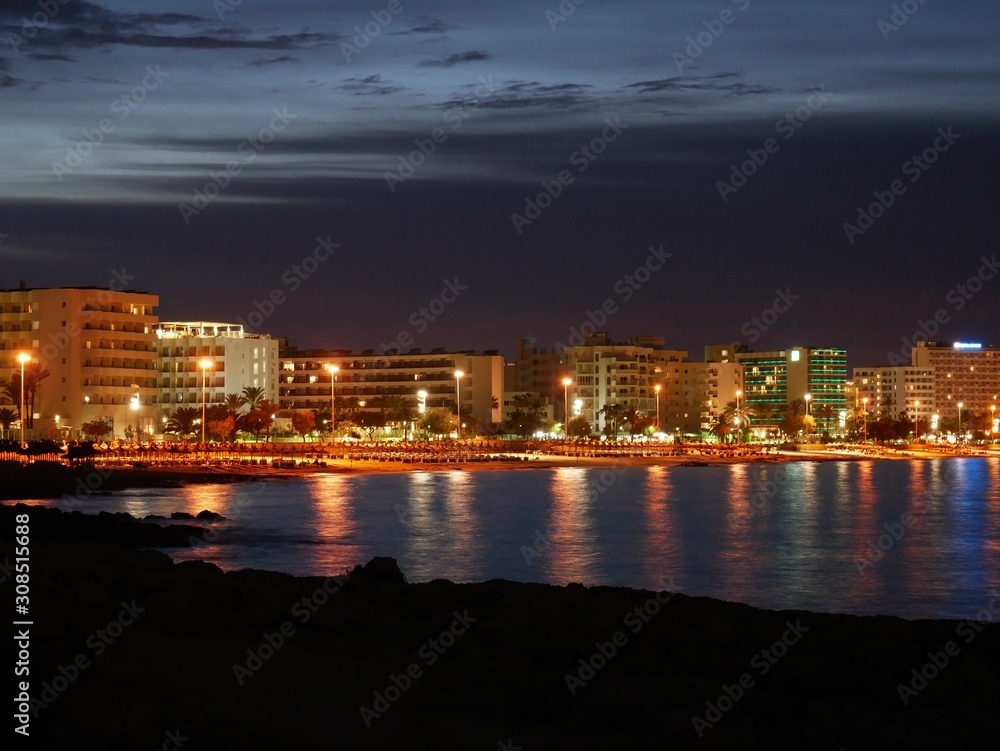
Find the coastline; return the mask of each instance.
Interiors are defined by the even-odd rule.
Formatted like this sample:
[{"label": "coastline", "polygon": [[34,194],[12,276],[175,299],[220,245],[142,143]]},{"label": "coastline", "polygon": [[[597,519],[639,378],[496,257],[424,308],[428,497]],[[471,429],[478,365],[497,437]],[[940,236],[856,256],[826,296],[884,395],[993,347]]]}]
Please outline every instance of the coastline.
[{"label": "coastline", "polygon": [[535,749],[902,748],[989,747],[1000,728],[993,701],[1000,678],[1000,627],[992,614],[980,621],[918,620],[770,610],[672,592],[668,580],[657,592],[616,587],[558,586],[495,580],[469,585],[443,580],[410,585],[391,559],[376,559],[351,571],[304,577],[250,570],[225,572],[202,561],[179,563],[106,530],[135,523],[108,514],[89,522],[54,509],[4,504],[0,544],[10,552],[15,513],[31,515],[31,732],[47,748],[157,748],[171,732],[185,738],[185,751],[234,747],[254,750],[323,748],[335,737],[343,747],[372,749],[431,748]]},{"label": "coastline", "polygon": [[508,454],[508,460],[474,461],[445,460],[412,462],[395,459],[382,460],[325,457],[320,464],[304,458],[295,466],[245,465],[235,461],[186,462],[166,463],[136,469],[131,461],[70,467],[42,463],[0,468],[0,502],[69,496],[82,499],[92,494],[106,494],[127,489],[180,487],[187,484],[226,483],[266,480],[275,481],[319,474],[386,474],[411,472],[525,470],[570,467],[588,468],[661,466],[670,468],[801,462],[952,459],[975,456],[1000,458],[1000,450],[992,449],[975,453],[946,453],[907,447],[903,449],[864,453],[854,450],[808,449],[753,455],[702,453],[697,450],[677,456],[663,454],[598,456],[594,455],[572,455],[530,453]]}]

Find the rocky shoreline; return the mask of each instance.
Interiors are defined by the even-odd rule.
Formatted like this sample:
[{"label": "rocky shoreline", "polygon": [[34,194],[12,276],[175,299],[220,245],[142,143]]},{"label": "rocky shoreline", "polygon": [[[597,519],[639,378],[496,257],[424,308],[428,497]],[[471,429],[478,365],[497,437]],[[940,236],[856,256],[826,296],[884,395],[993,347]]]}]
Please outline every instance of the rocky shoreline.
[{"label": "rocky shoreline", "polygon": [[[160,526],[115,515],[88,518],[20,504],[0,506],[0,541],[8,568],[14,557],[15,514],[29,514],[31,534],[31,747],[88,749],[301,749],[305,748],[396,749],[905,748],[992,747],[1000,726],[994,707],[1000,682],[1000,626],[991,624],[992,610],[975,621],[925,621],[767,610],[679,594],[619,588],[525,584],[506,581],[407,584],[390,558],[324,577],[296,577],[265,571],[227,572],[199,561],[175,564],[164,554],[138,547],[152,544],[145,535],[169,535],[175,544],[187,544],[193,531]],[[4,568],[3,600],[13,602],[13,575]]]}]

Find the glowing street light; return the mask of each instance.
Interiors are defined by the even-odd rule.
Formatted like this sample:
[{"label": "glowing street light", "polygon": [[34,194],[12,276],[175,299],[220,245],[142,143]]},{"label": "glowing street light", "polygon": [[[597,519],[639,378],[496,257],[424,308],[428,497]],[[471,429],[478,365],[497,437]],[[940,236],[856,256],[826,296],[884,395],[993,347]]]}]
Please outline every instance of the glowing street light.
[{"label": "glowing street light", "polygon": [[914,439],[916,443],[919,443],[919,410],[920,402],[916,400],[915,404],[914,417],[915,424],[914,435]]},{"label": "glowing street light", "polygon": [[204,445],[206,441],[206,420],[207,398],[206,392],[207,382],[207,371],[212,368],[213,362],[203,358],[199,363],[203,375],[202,382],[202,419],[201,423],[202,429],[202,436],[201,443]]},{"label": "glowing street light", "polygon": [[961,441],[961,411],[965,403],[960,402],[957,403],[958,413],[958,440]]},{"label": "glowing street light", "polygon": [[460,370],[456,370],[454,373],[456,380],[456,416],[458,421],[457,424],[457,436],[458,440],[461,440],[461,427],[462,429],[461,416],[460,389],[461,378],[464,376],[464,372]]},{"label": "glowing street light", "polygon": [[421,390],[417,392],[417,394],[419,400],[418,411],[420,414],[424,414],[426,410],[426,401],[428,394],[426,390]]},{"label": "glowing street light", "polygon": [[336,437],[335,428],[335,392],[336,374],[339,370],[339,366],[329,363],[324,366],[331,376],[331,418],[330,422],[331,428],[331,441],[335,442]]},{"label": "glowing street light", "polygon": [[[661,432],[660,417],[660,394],[662,387],[659,383],[654,386],[655,395],[656,417],[656,428],[657,432]],[[737,392],[738,394],[742,392]]]},{"label": "glowing street light", "polygon": [[811,393],[806,393],[804,396],[806,407],[806,415],[808,416],[810,413],[810,402],[812,398]]},{"label": "glowing street light", "polygon": [[867,406],[869,399],[868,397],[863,397],[862,401],[864,408],[864,421],[863,425],[864,433],[864,441],[867,442],[867,417],[868,413],[867,410]]},{"label": "glowing street light", "polygon": [[568,391],[568,387],[574,382],[568,377],[564,377],[562,381],[564,388],[564,437],[568,439],[568,424],[570,419],[569,412]]},{"label": "glowing street light", "polygon": [[25,391],[24,387],[25,379],[25,364],[33,359],[29,354],[22,352],[17,355],[17,360],[20,364],[20,371],[21,375],[20,384],[20,425],[21,441],[22,447],[26,447],[25,438]]},{"label": "glowing street light", "polygon": [[[139,416],[138,412],[140,408],[140,395],[137,390],[130,400],[130,409],[136,411],[136,429],[135,434],[137,442],[140,440],[139,431]],[[134,383],[131,384],[131,388],[136,389],[140,388],[138,384]]]}]

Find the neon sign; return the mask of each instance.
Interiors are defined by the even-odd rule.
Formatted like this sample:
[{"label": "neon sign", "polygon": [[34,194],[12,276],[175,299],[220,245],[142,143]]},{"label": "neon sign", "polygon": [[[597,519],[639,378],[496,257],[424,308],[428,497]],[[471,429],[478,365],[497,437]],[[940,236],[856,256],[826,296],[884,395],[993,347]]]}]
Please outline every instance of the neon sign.
[{"label": "neon sign", "polygon": [[982,344],[980,343],[954,342],[954,349],[967,350],[978,350],[982,349]]}]

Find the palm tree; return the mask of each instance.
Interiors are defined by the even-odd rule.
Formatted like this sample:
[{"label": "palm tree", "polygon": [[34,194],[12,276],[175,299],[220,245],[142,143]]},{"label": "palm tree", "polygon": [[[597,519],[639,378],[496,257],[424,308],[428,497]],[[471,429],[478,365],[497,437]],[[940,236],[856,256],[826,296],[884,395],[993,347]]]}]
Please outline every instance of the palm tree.
[{"label": "palm tree", "polygon": [[239,426],[242,408],[247,404],[247,398],[242,394],[228,393],[222,405],[227,412],[228,416],[232,418],[232,427],[228,438],[230,443],[235,442],[237,433]]},{"label": "palm tree", "polygon": [[0,425],[2,425],[3,431],[9,434],[11,425],[17,420],[17,415],[15,409],[4,407],[6,408],[0,408]]},{"label": "palm tree", "polygon": [[725,442],[725,438],[730,433],[732,414],[726,410],[723,410],[714,417],[710,425],[710,432],[719,438],[720,443]]},{"label": "palm tree", "polygon": [[260,387],[250,387],[248,386],[243,388],[241,395],[244,399],[244,403],[252,413],[258,406],[266,398],[266,393],[264,389]]},{"label": "palm tree", "polygon": [[613,436],[617,437],[619,428],[619,424],[625,415],[625,408],[623,404],[614,403],[612,404],[605,404],[598,412],[598,414],[603,414],[608,422]]},{"label": "palm tree", "polygon": [[270,436],[270,431],[273,420],[273,416],[280,409],[280,405],[272,403],[265,399],[261,399],[257,404],[254,413],[258,415],[260,422],[262,423],[265,434],[265,442],[269,442]]},{"label": "palm tree", "polygon": [[405,397],[401,395],[390,395],[383,397],[380,401],[380,406],[385,411],[385,415],[390,422],[399,423],[403,423],[407,421],[411,418],[413,409],[409,400]]},{"label": "palm tree", "polygon": [[167,423],[164,429],[164,433],[175,434],[183,438],[189,437],[196,432],[195,425],[201,418],[201,410],[194,407],[181,407],[174,411]]}]

